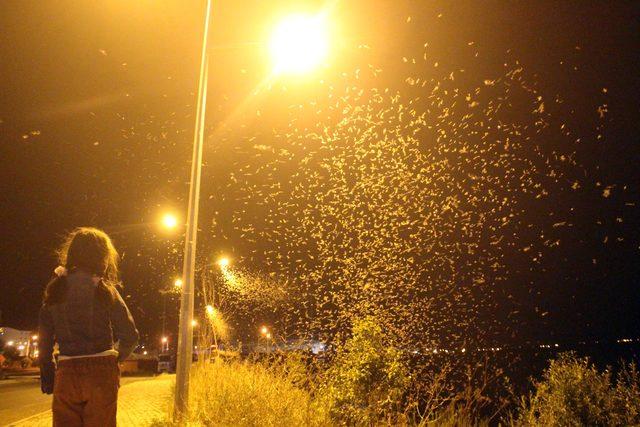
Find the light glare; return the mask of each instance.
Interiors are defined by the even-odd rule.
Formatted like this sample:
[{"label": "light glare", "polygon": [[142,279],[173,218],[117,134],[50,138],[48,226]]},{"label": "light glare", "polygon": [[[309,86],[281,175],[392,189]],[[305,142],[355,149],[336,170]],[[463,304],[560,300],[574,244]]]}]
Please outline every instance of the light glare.
[{"label": "light glare", "polygon": [[175,215],[168,213],[162,217],[162,224],[165,228],[169,229],[173,229],[174,228],[178,225],[178,221]]},{"label": "light glare", "polygon": [[275,74],[289,73],[296,74],[307,72],[316,67],[326,58],[328,51],[328,35],[325,18],[320,15],[308,15],[296,14],[283,19],[277,26],[273,32],[269,46],[273,61]]}]

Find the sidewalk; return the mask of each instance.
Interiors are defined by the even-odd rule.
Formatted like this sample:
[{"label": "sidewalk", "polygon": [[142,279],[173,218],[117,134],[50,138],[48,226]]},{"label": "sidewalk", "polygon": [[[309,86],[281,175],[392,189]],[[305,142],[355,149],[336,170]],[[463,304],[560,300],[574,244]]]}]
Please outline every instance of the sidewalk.
[{"label": "sidewalk", "polygon": [[[171,400],[171,388],[174,383],[175,375],[168,375],[164,374],[154,378],[139,380],[122,386],[119,391],[117,422],[119,426],[148,426],[153,420],[165,419]],[[51,411],[47,411],[19,421],[10,425],[18,427],[47,427],[52,426]]]}]

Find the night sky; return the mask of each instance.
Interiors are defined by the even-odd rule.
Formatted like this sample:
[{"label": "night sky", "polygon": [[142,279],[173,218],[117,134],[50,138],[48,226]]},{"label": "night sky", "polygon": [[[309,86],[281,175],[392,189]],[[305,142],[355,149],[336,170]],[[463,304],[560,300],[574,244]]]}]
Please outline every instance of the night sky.
[{"label": "night sky", "polygon": [[[503,127],[539,113],[546,124],[520,128],[539,160],[535,170],[555,170],[560,176],[545,174],[541,198],[517,196],[518,224],[501,228],[490,239],[503,249],[498,258],[505,268],[478,281],[460,294],[473,299],[480,325],[492,325],[490,339],[502,342],[640,337],[640,178],[639,115],[640,75],[637,64],[640,41],[640,5],[636,2],[532,1],[349,1],[333,3],[330,15],[338,28],[327,66],[311,76],[264,82],[270,68],[264,42],[274,21],[289,11],[314,11],[323,6],[320,2],[254,1],[215,2],[211,42],[211,66],[199,242],[200,265],[210,265],[218,254],[227,254],[247,272],[282,277],[297,270],[295,253],[325,250],[314,242],[298,245],[279,261],[274,256],[284,244],[266,238],[270,206],[246,199],[253,185],[264,185],[259,170],[273,160],[259,148],[275,146],[301,156],[302,145],[281,145],[304,136],[318,123],[338,123],[340,114],[312,115],[309,108],[326,109],[338,99],[326,95],[351,85],[401,91],[405,99],[422,97],[412,105],[427,109],[422,93],[440,81],[471,95],[475,87],[491,87],[495,79],[515,69],[535,90],[533,107],[512,94],[501,118]],[[203,8],[200,2],[111,0],[96,2],[6,0],[0,3],[0,252],[2,325],[34,330],[43,289],[56,265],[54,251],[64,233],[80,225],[98,226],[111,234],[122,255],[123,292],[146,341],[159,334],[162,305],[161,289],[168,288],[181,271],[182,235],[161,230],[156,223],[168,209],[185,218],[194,120]],[[457,257],[452,269],[464,278],[498,255],[493,252],[485,258]],[[235,323],[250,328],[264,320],[277,321],[260,307],[259,313],[236,315]],[[425,239],[417,239],[416,280],[422,280],[420,262],[430,265]],[[437,123],[418,137],[423,145],[438,135]],[[406,85],[410,75],[421,77],[429,86]],[[272,174],[293,174],[294,166],[286,164]],[[282,225],[283,239],[300,229]],[[453,232],[443,250],[457,245]],[[406,291],[400,299],[406,303],[414,294]],[[526,173],[513,173],[525,182]],[[354,254],[359,249],[344,241]],[[479,96],[480,107],[489,101]]]}]

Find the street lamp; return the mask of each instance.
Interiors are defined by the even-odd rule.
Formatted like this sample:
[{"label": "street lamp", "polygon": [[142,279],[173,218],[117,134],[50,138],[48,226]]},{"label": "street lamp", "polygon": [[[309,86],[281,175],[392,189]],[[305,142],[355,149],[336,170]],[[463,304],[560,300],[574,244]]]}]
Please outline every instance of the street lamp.
[{"label": "street lamp", "polygon": [[182,279],[179,278],[174,281],[174,288],[177,288],[175,289],[180,290],[183,284],[183,283]]},{"label": "street lamp", "polygon": [[223,269],[227,267],[230,263],[230,262],[229,258],[225,257],[223,257],[219,259],[217,263]]},{"label": "street lamp", "polygon": [[170,213],[167,213],[162,217],[161,222],[162,226],[167,229],[172,229],[176,228],[178,224],[178,220],[176,216]]},{"label": "street lamp", "polygon": [[271,37],[269,47],[274,67],[274,74],[302,74],[318,66],[327,57],[329,41],[326,18],[324,14],[311,15],[295,14],[284,18],[276,27]]},{"label": "street lamp", "polygon": [[[181,295],[180,316],[177,355],[176,382],[174,408],[174,419],[180,420],[188,408],[189,375],[193,351],[193,327],[189,327],[193,318],[194,306],[194,279],[200,186],[202,163],[208,76],[208,58],[207,49],[212,0],[207,0],[205,13],[200,65],[193,150],[192,155],[190,187],[185,236],[185,248],[183,266],[183,283]],[[276,74],[305,72],[320,64],[326,56],[328,49],[328,41],[325,15],[317,16],[296,15],[282,21],[273,34],[270,45]]]},{"label": "street lamp", "polygon": [[205,308],[206,312],[209,317],[213,317],[215,314],[215,310],[213,306],[211,305],[207,305]]}]

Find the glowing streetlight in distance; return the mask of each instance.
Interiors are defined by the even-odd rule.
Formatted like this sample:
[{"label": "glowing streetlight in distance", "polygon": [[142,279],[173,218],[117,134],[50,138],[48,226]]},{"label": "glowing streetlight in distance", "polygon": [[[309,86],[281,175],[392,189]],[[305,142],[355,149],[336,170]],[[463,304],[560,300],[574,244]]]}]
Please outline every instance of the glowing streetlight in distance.
[{"label": "glowing streetlight in distance", "polygon": [[162,337],[161,342],[164,344],[168,342],[168,338],[166,337]]},{"label": "glowing streetlight in distance", "polygon": [[327,57],[329,41],[326,18],[321,14],[316,15],[294,14],[283,19],[276,27],[272,34],[269,46],[275,74],[302,74],[318,66]]},{"label": "glowing streetlight in distance", "polygon": [[38,335],[34,335],[31,337],[33,341],[39,340],[38,339]]},{"label": "glowing streetlight in distance", "polygon": [[14,345],[14,341],[8,341],[7,344],[7,346],[12,346]]},{"label": "glowing streetlight in distance", "polygon": [[193,319],[191,322],[191,326],[194,327],[196,327],[198,324],[197,320]]},{"label": "glowing streetlight in distance", "polygon": [[267,332],[266,335],[265,335],[267,339],[271,339],[271,333],[269,332]]},{"label": "glowing streetlight in distance", "polygon": [[221,268],[227,268],[230,263],[230,262],[229,258],[225,257],[223,257],[219,259],[217,263]]},{"label": "glowing streetlight in distance", "polygon": [[179,278],[174,281],[174,286],[176,289],[180,289],[182,287],[183,283],[182,279]]},{"label": "glowing streetlight in distance", "polygon": [[172,229],[176,228],[178,224],[178,220],[176,216],[170,213],[166,213],[162,218],[161,222],[164,227],[168,229]]},{"label": "glowing streetlight in distance", "polygon": [[215,315],[215,310],[213,306],[211,305],[207,305],[205,308],[207,315],[212,317],[213,316]]},{"label": "glowing streetlight in distance", "polygon": [[267,326],[262,326],[260,330],[261,334],[263,335],[267,335],[269,332]]}]

